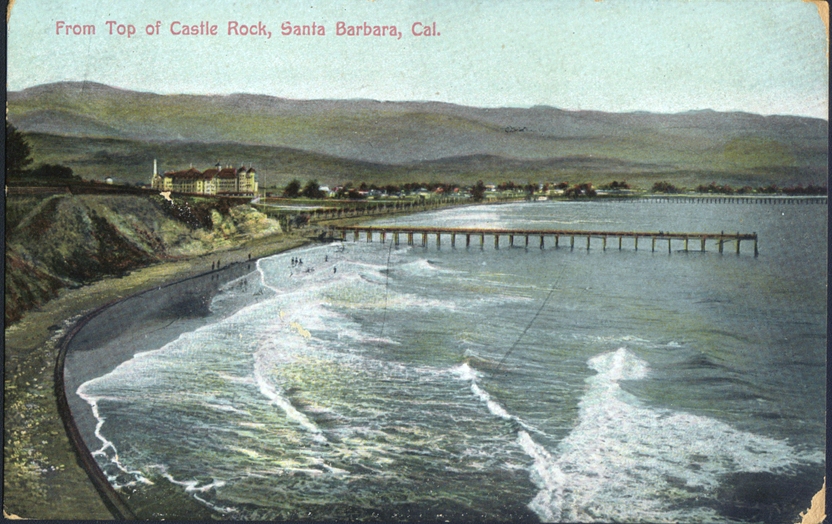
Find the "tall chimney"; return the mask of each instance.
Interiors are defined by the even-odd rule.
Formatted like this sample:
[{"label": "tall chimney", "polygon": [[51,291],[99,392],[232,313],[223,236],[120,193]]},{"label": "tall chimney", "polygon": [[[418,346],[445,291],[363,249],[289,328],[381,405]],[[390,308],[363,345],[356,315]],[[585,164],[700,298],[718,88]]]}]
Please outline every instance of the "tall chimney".
[{"label": "tall chimney", "polygon": [[158,173],[157,172],[157,161],[154,157],[153,166],[153,174],[155,177]]}]

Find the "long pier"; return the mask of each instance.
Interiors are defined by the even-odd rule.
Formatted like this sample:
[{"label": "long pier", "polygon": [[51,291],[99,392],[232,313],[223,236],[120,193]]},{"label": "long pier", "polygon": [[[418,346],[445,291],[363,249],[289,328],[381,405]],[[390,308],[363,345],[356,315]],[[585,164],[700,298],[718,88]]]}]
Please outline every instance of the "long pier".
[{"label": "long pier", "polygon": [[709,240],[719,253],[723,253],[725,244],[734,244],[736,253],[740,254],[742,241],[753,242],[754,257],[758,255],[757,233],[700,233],[656,231],[652,232],[531,229],[421,227],[388,225],[390,226],[329,226],[331,237],[346,241],[352,232],[352,239],[357,242],[363,237],[367,242],[372,242],[376,239],[384,244],[389,237],[396,246],[405,241],[411,246],[416,245],[427,247],[429,236],[435,236],[435,247],[441,248],[443,236],[450,237],[450,247],[456,247],[457,237],[464,238],[465,247],[471,247],[472,236],[475,244],[484,249],[486,236],[493,238],[494,247],[499,249],[501,237],[508,238],[509,247],[529,247],[531,240],[539,241],[540,249],[545,248],[546,238],[550,238],[555,248],[568,241],[569,249],[575,249],[576,239],[585,239],[586,250],[590,250],[592,238],[601,242],[601,249],[606,250],[609,243],[616,244],[620,251],[623,247],[625,237],[635,250],[639,250],[639,240],[649,241],[651,251],[655,252],[658,244],[662,249],[666,243],[668,252],[672,252],[672,243],[683,244],[682,251],[698,250],[705,253]]}]

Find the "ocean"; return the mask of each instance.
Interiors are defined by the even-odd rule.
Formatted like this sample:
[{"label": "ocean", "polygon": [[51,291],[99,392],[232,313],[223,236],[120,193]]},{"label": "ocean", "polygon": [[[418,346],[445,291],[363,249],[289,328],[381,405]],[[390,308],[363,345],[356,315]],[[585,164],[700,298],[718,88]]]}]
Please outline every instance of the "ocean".
[{"label": "ocean", "polygon": [[552,241],[494,245],[492,237],[437,246],[432,235],[426,247],[366,241],[321,244],[258,260],[251,272],[222,286],[198,326],[82,384],[77,390],[98,422],[91,450],[124,501],[143,500],[138,516],[188,518],[175,498],[160,497],[155,506],[140,494],[162,489],[193,500],[214,517],[237,520],[647,522],[794,522],[824,481],[825,461],[827,209],[825,205],[590,202],[537,202],[456,208],[374,222],[431,226],[758,233],[760,254],[755,258],[751,241],[736,255],[734,248],[682,251],[682,242],[651,252],[649,242],[600,245]]}]

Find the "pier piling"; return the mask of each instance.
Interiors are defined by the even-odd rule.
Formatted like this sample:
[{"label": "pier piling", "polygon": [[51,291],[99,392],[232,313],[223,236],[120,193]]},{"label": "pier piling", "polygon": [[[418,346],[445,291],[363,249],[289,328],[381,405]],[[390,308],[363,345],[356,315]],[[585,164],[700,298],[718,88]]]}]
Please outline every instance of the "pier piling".
[{"label": "pier piling", "polygon": [[606,251],[609,237],[617,238],[619,251],[623,248],[623,237],[633,237],[633,248],[638,251],[639,237],[649,237],[651,241],[651,252],[655,252],[657,240],[668,240],[668,253],[672,253],[672,240],[684,240],[684,252],[689,252],[691,239],[700,241],[700,250],[705,253],[708,239],[714,239],[717,243],[718,253],[723,254],[725,242],[735,242],[735,252],[739,255],[742,250],[742,241],[749,240],[754,242],[754,257],[759,255],[757,234],[729,233],[722,231],[718,233],[663,232],[600,231],[560,230],[531,230],[484,228],[452,228],[409,226],[400,227],[382,226],[335,226],[330,228],[331,237],[346,241],[349,230],[353,232],[353,241],[360,241],[363,233],[368,243],[375,242],[374,234],[378,232],[378,238],[382,244],[386,243],[389,232],[393,235],[393,243],[398,247],[400,234],[406,234],[408,245],[414,246],[414,234],[421,234],[421,246],[427,247],[429,234],[436,234],[436,248],[440,250],[443,234],[451,235],[451,247],[456,248],[456,234],[465,234],[465,247],[470,247],[471,235],[480,235],[480,249],[484,249],[486,235],[493,235],[495,249],[500,249],[500,236],[508,235],[510,247],[515,247],[515,235],[523,235],[525,248],[528,249],[531,236],[536,235],[540,237],[540,248],[545,249],[545,237],[549,235],[554,236],[554,247],[558,249],[560,236],[569,236],[570,250],[574,250],[576,236],[584,236],[586,240],[586,249],[590,250],[593,237],[602,239],[602,249]]}]

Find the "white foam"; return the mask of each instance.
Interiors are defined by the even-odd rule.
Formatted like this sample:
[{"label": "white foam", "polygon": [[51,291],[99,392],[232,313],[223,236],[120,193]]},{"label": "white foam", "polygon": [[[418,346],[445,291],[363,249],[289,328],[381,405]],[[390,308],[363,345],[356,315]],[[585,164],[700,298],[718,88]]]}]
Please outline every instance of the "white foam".
[{"label": "white foam", "polygon": [[120,460],[117,449],[113,443],[100,433],[106,419],[99,414],[98,403],[102,398],[85,394],[84,389],[84,384],[82,384],[75,393],[90,405],[93,415],[97,421],[94,433],[96,437],[102,443],[102,447],[90,453],[95,457],[100,457],[112,464],[118,469],[133,479],[126,483],[119,483],[116,476],[107,475],[109,482],[116,488],[132,486],[141,483],[149,485],[153,485],[154,483],[137,470],[128,469]]},{"label": "white foam", "polygon": [[254,376],[261,393],[269,399],[271,403],[281,408],[289,419],[293,421],[314,435],[315,440],[326,442],[325,437],[321,434],[321,430],[307,417],[293,406],[289,400],[279,394],[275,388],[264,378],[257,365],[255,365]]},{"label": "white foam", "polygon": [[202,402],[201,405],[219,411],[238,414],[247,416],[251,416],[250,412],[245,410],[241,410],[230,405],[224,404],[216,404],[208,402]]},{"label": "white foam", "polygon": [[492,398],[489,393],[482,389],[478,384],[479,373],[468,365],[468,363],[464,363],[450,370],[461,380],[468,381],[471,383],[470,388],[475,397],[486,405],[490,413],[500,418],[518,423],[522,427],[530,431],[543,434],[541,431],[531,426],[518,417],[511,414],[501,405]]},{"label": "white foam", "polygon": [[226,485],[225,481],[215,479],[210,483],[200,486],[198,480],[181,481],[177,480],[169,473],[164,465],[154,465],[153,468],[160,470],[162,476],[172,483],[176,485],[184,487],[186,492],[190,494],[197,500],[213,510],[223,514],[237,513],[237,509],[230,507],[223,507],[212,503],[197,495],[197,493],[206,493]]},{"label": "white foam", "polygon": [[669,410],[642,407],[637,399],[620,388],[619,381],[644,379],[650,373],[647,363],[623,348],[590,358],[588,365],[598,373],[587,379],[588,390],[579,403],[578,424],[558,446],[555,453],[550,453],[521,432],[517,442],[533,460],[531,479],[541,489],[529,506],[545,521],[638,521],[716,520],[718,515],[704,505],[690,509],[678,509],[672,502],[692,502],[698,498],[707,499],[718,485],[720,475],[732,472],[754,472],[773,471],[803,461],[812,460],[812,456],[798,454],[785,442],[737,430],[718,420]]},{"label": "white foam", "polygon": [[465,272],[438,267],[435,263],[434,263],[426,259],[420,258],[416,260],[399,265],[393,268],[394,271],[402,271],[414,276],[433,276],[438,274],[457,275],[462,274]]}]

